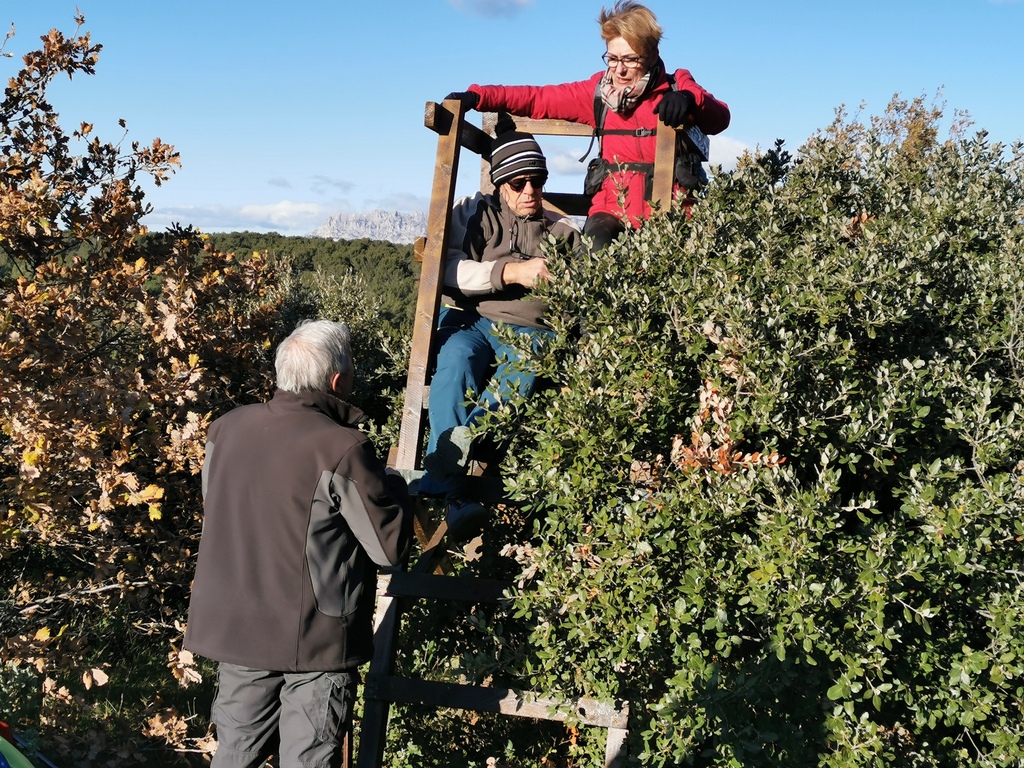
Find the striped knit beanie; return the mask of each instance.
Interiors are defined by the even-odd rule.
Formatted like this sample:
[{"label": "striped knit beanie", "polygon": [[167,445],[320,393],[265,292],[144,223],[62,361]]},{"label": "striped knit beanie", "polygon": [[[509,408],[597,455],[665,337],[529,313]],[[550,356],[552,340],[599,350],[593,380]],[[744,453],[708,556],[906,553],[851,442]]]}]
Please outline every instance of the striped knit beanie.
[{"label": "striped knit beanie", "polygon": [[532,173],[542,176],[546,181],[548,174],[545,158],[535,138],[528,133],[510,130],[499,133],[492,142],[490,178],[493,184],[497,186],[517,176]]}]

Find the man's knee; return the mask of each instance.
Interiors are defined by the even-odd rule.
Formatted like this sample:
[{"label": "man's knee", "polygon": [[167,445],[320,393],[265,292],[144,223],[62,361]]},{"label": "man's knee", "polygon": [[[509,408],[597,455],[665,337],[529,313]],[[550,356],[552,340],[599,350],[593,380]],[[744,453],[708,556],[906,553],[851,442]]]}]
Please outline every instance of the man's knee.
[{"label": "man's knee", "polygon": [[584,225],[583,236],[591,241],[591,252],[599,252],[612,243],[625,229],[625,225],[621,219],[609,213],[603,212],[597,212],[588,217]]},{"label": "man's knee", "polygon": [[278,714],[281,674],[221,663],[218,670],[218,689],[213,703],[212,720],[216,727],[219,745],[212,764],[215,768],[257,768],[278,746]]},{"label": "man's knee", "polygon": [[471,380],[475,382],[485,373],[492,361],[493,353],[487,341],[471,331],[462,331],[453,335],[444,342],[438,351],[434,376],[442,380],[457,381]]},{"label": "man's knee", "polygon": [[281,731],[281,765],[317,765],[329,766],[340,765],[345,739],[351,728],[352,716],[359,677],[356,672],[326,672],[317,674],[290,674],[282,696]]}]

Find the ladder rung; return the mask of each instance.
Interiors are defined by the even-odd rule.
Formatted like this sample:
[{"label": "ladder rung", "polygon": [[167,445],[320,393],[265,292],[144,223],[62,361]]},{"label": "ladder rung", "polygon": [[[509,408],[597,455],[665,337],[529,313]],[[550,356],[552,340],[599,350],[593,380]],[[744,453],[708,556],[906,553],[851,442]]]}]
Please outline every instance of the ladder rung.
[{"label": "ladder rung", "polygon": [[453,708],[546,720],[565,721],[572,715],[565,710],[571,709],[581,724],[616,729],[627,729],[629,711],[628,704],[624,703],[619,707],[609,703],[586,699],[570,702],[543,697],[527,692],[518,692],[511,689],[461,685],[388,676],[366,676],[365,697],[400,703],[421,703],[440,708]]},{"label": "ladder rung", "polygon": [[511,581],[476,578],[466,578],[419,573],[397,572],[392,574],[388,588],[388,594],[394,597],[415,597],[476,603],[487,602],[496,602],[502,598],[505,591],[515,584]]},{"label": "ladder rung", "polygon": [[544,194],[544,200],[548,207],[568,216],[585,216],[589,210],[591,198],[583,194],[565,193],[560,193],[553,192]]}]

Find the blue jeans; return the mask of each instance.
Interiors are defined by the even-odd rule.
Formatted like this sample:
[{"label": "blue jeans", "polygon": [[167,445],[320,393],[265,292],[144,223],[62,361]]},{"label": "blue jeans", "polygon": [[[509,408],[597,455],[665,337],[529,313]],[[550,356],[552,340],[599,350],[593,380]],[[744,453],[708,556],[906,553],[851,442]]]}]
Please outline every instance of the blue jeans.
[{"label": "blue jeans", "polygon": [[[475,313],[445,306],[439,316],[437,338],[439,345],[435,370],[430,387],[428,413],[430,429],[426,454],[436,451],[439,436],[456,426],[472,425],[515,391],[528,397],[536,386],[536,375],[519,367],[518,351],[503,343],[497,334],[498,324]],[[420,482],[421,493],[446,493],[455,490],[459,483],[426,476]],[[511,325],[515,332],[531,336],[534,349],[554,333],[550,330]]]}]

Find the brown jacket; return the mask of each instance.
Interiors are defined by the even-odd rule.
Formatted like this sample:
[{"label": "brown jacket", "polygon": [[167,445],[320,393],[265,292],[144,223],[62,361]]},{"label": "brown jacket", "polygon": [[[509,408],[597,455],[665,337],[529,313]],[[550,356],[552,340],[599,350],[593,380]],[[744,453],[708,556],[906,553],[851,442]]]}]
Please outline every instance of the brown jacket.
[{"label": "brown jacket", "polygon": [[445,265],[443,301],[449,305],[476,312],[489,320],[534,328],[544,327],[545,303],[532,295],[530,289],[519,285],[506,285],[502,279],[503,266],[507,263],[545,256],[542,246],[549,238],[561,249],[571,253],[580,243],[579,227],[568,217],[548,211],[532,217],[517,216],[502,202],[499,193],[479,194],[458,200],[452,211],[450,243]]}]

